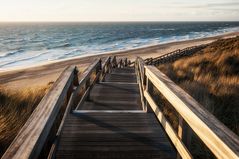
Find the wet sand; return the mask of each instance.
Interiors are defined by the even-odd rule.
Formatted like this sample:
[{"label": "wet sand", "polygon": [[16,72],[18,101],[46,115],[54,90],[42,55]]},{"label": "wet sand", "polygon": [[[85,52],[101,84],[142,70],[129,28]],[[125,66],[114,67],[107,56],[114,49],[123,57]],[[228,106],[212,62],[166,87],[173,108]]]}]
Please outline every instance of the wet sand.
[{"label": "wet sand", "polygon": [[85,57],[79,57],[61,61],[53,62],[47,64],[26,68],[18,68],[14,70],[10,70],[2,72],[0,72],[0,85],[12,89],[20,89],[23,87],[37,87],[45,85],[51,82],[55,81],[60,74],[66,67],[70,65],[77,65],[79,69],[82,73],[86,67],[97,59],[101,58],[105,58],[105,57],[114,55],[118,57],[129,58],[132,62],[138,56],[143,58],[156,57],[170,52],[179,49],[183,49],[187,47],[210,43],[218,39],[223,38],[227,38],[237,36],[239,36],[239,32],[234,33],[230,33],[218,36],[211,37],[194,40],[192,40],[162,44],[135,49],[111,53],[106,53],[98,55],[93,55]]}]

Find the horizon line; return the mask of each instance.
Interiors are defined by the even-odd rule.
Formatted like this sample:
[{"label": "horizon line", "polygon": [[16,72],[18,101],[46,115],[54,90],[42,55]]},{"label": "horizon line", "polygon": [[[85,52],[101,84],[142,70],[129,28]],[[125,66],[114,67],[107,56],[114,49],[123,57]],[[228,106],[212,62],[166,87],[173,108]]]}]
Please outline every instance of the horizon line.
[{"label": "horizon line", "polygon": [[163,20],[165,21],[155,20],[149,20],[137,21],[131,20],[127,21],[128,20],[124,21],[0,21],[0,23],[116,23],[133,22],[137,22],[135,23],[140,22],[239,22],[239,20],[234,20],[236,21],[230,20],[221,20],[223,21],[217,20],[204,20],[206,21],[200,20],[171,20],[167,21]]}]

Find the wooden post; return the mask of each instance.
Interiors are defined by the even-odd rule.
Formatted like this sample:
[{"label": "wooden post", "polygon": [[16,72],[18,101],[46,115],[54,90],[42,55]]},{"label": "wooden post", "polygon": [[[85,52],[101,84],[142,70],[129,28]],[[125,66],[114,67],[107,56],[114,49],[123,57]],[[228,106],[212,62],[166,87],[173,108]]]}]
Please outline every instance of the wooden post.
[{"label": "wooden post", "polygon": [[107,69],[106,73],[110,73],[111,69],[111,58],[110,56],[108,64],[106,65]]},{"label": "wooden post", "polygon": [[126,68],[128,64],[127,62],[127,58],[125,58],[124,65]]},{"label": "wooden post", "polygon": [[[179,114],[178,128],[178,136],[182,141],[183,139],[183,119]],[[181,157],[179,153],[177,153],[177,159],[181,159]]]},{"label": "wooden post", "polygon": [[192,136],[192,132],[193,133],[191,129],[185,121],[183,119],[183,130],[182,139],[188,150],[191,151]]},{"label": "wooden post", "polygon": [[[151,95],[152,95],[152,93],[153,89],[152,84],[149,79],[150,78],[146,77],[146,88],[145,88],[147,92]],[[149,103],[148,103],[146,99],[145,106],[145,110],[148,110],[148,107],[150,107]]]},{"label": "wooden post", "polygon": [[79,71],[77,67],[75,67],[74,72],[74,78],[73,82],[74,86],[78,86],[79,85],[79,81],[78,76]]},{"label": "wooden post", "polygon": [[119,63],[119,68],[122,68],[123,66],[123,60],[121,59]]},{"label": "wooden post", "polygon": [[[96,68],[96,77],[101,70],[102,72],[102,60],[100,59],[97,67]],[[98,79],[97,78],[96,83],[99,83],[101,76],[100,78],[101,74]],[[103,71],[104,71],[104,70],[103,69]]]},{"label": "wooden post", "polygon": [[79,86],[78,76],[78,72],[79,72],[77,67],[75,67],[73,71],[74,76],[73,79],[73,80],[67,92],[66,100],[66,104],[69,100],[71,95],[74,90],[75,86]]},{"label": "wooden post", "polygon": [[117,67],[116,64],[117,66],[116,56],[114,56],[112,62],[112,66],[113,68]]},{"label": "wooden post", "polygon": [[[142,72],[142,78],[141,76],[142,80],[142,85],[143,91],[146,90],[147,85],[146,87],[146,79],[147,81],[146,77],[147,78],[145,74],[145,69],[143,65]],[[143,97],[144,103],[144,109],[147,113],[148,110],[147,105],[147,101],[146,103],[145,97]]]}]

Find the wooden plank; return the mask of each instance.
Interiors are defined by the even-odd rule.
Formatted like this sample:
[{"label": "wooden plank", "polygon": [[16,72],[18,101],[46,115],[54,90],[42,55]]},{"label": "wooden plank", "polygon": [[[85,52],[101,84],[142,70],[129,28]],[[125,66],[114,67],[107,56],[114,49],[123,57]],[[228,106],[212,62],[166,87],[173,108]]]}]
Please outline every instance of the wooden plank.
[{"label": "wooden plank", "polygon": [[64,71],[53,85],[49,92],[43,98],[40,103],[29,118],[16,137],[12,143],[3,156],[2,159],[7,159],[11,158],[16,159],[20,159],[37,158],[41,151],[47,137],[58,114],[67,94],[68,90],[71,86],[74,79],[74,73],[75,67],[71,66]]},{"label": "wooden plank", "polygon": [[137,83],[136,77],[135,75],[127,74],[107,74],[105,77],[104,81],[109,82],[124,82],[133,83]]},{"label": "wooden plank", "polygon": [[145,113],[145,111],[139,110],[76,110],[72,113],[76,114],[87,113],[95,113],[93,112],[98,113]]},{"label": "wooden plank", "polygon": [[150,66],[146,66],[146,75],[149,79],[154,85],[165,97],[173,106],[177,111],[184,119],[193,130],[214,154],[216,157],[221,158],[230,159],[235,158],[239,158],[239,138],[230,130],[219,121],[210,113],[196,101],[183,90],[179,87],[166,76],[162,73],[155,67]]},{"label": "wooden plank", "polygon": [[[92,158],[88,156],[93,154],[93,158],[124,158],[130,154],[135,156],[134,158],[138,158],[136,156],[140,156],[140,158],[148,158],[149,154],[154,158],[175,158],[176,156],[175,151],[168,139],[162,128],[158,123],[154,114],[146,113],[137,113],[133,114],[128,112],[122,113],[111,113],[107,112],[99,113],[101,112],[90,113],[86,113],[72,114],[67,117],[72,120],[66,120],[68,123],[64,130],[59,146],[57,154],[57,158],[71,158],[69,155],[70,153],[72,157],[77,157],[77,154],[81,154],[79,158]],[[114,156],[109,156],[105,154],[114,154]],[[85,154],[87,156],[81,156]],[[71,122],[74,120],[74,123]]]}]

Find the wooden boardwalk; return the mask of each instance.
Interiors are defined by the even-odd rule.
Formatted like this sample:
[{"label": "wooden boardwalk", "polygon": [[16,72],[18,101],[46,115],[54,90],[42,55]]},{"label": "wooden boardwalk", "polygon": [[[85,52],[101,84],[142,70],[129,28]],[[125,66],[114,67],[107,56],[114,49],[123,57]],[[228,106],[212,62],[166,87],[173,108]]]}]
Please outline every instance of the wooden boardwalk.
[{"label": "wooden boardwalk", "polygon": [[133,68],[114,68],[111,73],[106,75],[103,81],[93,86],[88,98],[78,109],[80,111],[75,111],[67,116],[63,129],[56,154],[56,158],[63,158],[67,159],[72,158],[140,158],[144,159],[149,158],[176,158],[176,152],[174,148],[159,123],[157,119],[152,111],[148,113],[142,110],[139,88],[136,78],[135,69]]},{"label": "wooden boardwalk", "polygon": [[[190,159],[194,157],[192,153],[192,134],[197,135],[199,139],[203,142],[216,158],[229,159],[239,159],[239,137],[219,121],[201,105],[154,66],[177,58],[193,54],[195,50],[203,48],[205,46],[200,46],[176,51],[157,58],[143,59],[139,57],[132,63],[126,59],[116,59],[116,57],[108,57],[103,60],[98,59],[88,67],[85,71],[80,73],[76,66],[70,66],[64,70],[48,92],[44,97],[20,131],[1,159],[43,159],[64,158],[62,159],[80,158],[89,159],[87,158],[115,159],[125,158],[132,159],[181,158]],[[171,105],[178,115],[178,123],[177,128],[174,127],[153,97],[162,95]],[[161,94],[155,94],[156,89]]]}]

